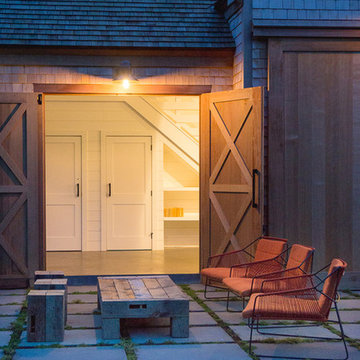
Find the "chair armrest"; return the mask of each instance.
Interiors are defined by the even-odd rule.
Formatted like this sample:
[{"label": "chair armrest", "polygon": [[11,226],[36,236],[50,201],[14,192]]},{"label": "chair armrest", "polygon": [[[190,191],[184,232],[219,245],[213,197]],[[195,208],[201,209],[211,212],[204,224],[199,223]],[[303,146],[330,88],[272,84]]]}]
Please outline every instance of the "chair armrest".
[{"label": "chair armrest", "polygon": [[[270,273],[267,274],[254,276],[254,278],[271,279],[276,279],[284,277],[288,278],[291,274],[291,272],[296,271],[303,271],[297,267],[295,268],[286,269]],[[304,273],[296,275],[294,273],[293,277],[294,277],[306,275],[310,275],[303,272]]]},{"label": "chair armrest", "polygon": [[245,262],[244,257],[248,255],[249,256],[253,258],[253,255],[252,255],[244,249],[240,249],[235,251],[229,252],[223,254],[219,254],[211,256],[208,259],[208,267],[230,267],[235,264],[240,264]]},{"label": "chair armrest", "polygon": [[235,265],[231,267],[231,270],[230,274],[231,276],[235,269],[246,268],[245,277],[247,277],[261,276],[261,274],[267,274],[279,271],[279,270],[283,266],[281,262],[278,261],[278,257],[275,257],[275,258],[258,261],[245,264]]},{"label": "chair armrest", "polygon": [[303,275],[291,276],[268,279],[261,279],[261,284],[260,291],[264,293],[275,292],[273,291],[295,290],[301,288],[311,288],[309,287],[315,288],[314,284],[313,279],[314,278],[312,274],[307,274]]}]

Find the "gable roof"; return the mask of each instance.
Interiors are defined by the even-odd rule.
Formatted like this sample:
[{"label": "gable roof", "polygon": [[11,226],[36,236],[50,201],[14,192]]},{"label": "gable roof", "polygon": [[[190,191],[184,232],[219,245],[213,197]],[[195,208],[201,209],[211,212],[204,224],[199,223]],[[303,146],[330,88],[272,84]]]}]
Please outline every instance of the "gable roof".
[{"label": "gable roof", "polygon": [[200,48],[234,48],[234,42],[228,25],[224,17],[214,9],[214,0],[0,0],[0,45],[22,45],[119,47]]}]

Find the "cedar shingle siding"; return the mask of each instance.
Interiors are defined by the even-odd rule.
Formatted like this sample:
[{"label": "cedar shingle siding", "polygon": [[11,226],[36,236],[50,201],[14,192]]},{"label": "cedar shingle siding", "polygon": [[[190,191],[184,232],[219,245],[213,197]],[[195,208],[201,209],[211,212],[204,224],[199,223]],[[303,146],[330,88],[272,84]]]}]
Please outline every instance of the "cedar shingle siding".
[{"label": "cedar shingle siding", "polygon": [[360,0],[253,0],[253,19],[260,19],[303,20],[316,20],[320,21],[325,20],[360,20]]},{"label": "cedar shingle siding", "polygon": [[230,48],[235,46],[227,23],[223,16],[214,9],[214,0],[96,0],[45,0],[0,0],[0,44],[15,45],[83,46],[120,47],[199,48]]},{"label": "cedar shingle siding", "polygon": [[[253,0],[253,5],[252,18],[255,23],[263,23],[274,26],[307,26],[311,28],[316,21],[316,27],[328,26],[330,20],[333,27],[336,24],[347,27],[354,26],[359,26],[360,14],[360,0]],[[267,86],[267,41],[253,40],[252,60],[253,64],[253,86]]]}]

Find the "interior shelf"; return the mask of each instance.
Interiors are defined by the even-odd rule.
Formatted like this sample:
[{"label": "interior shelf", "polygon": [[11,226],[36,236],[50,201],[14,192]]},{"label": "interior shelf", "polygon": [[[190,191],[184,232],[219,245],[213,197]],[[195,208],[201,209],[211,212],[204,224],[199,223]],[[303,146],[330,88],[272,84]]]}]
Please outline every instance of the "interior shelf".
[{"label": "interior shelf", "polygon": [[175,188],[164,188],[164,191],[173,192],[190,191],[199,191],[199,187],[175,187],[177,188],[173,187]]},{"label": "interior shelf", "polygon": [[199,221],[199,213],[185,213],[183,217],[164,217],[164,221]]}]

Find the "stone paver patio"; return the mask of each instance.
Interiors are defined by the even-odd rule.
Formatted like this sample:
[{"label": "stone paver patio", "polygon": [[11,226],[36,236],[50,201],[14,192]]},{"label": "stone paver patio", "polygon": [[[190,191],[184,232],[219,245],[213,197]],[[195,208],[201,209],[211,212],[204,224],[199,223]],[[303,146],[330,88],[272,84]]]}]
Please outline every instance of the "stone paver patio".
[{"label": "stone paver patio", "polygon": [[[128,337],[117,340],[105,341],[101,338],[101,320],[96,302],[96,286],[69,286],[68,308],[69,312],[64,341],[60,343],[30,343],[26,341],[26,323],[23,332],[20,320],[25,310],[21,311],[26,295],[25,290],[0,290],[0,348],[2,359],[49,359],[54,360],[70,358],[74,360],[81,359],[91,360],[95,359],[120,360],[159,360],[163,359],[176,360],[190,359],[203,360],[250,360],[251,358],[247,352],[247,341],[249,337],[249,330],[241,316],[241,312],[226,312],[225,302],[221,300],[204,300],[204,286],[200,284],[194,284],[184,287],[192,297],[190,303],[190,338],[171,338],[170,333],[170,319],[136,319],[128,321],[126,330]],[[341,343],[330,341],[287,343],[273,336],[260,335],[255,332],[255,353],[279,356],[317,356],[327,358],[330,353],[332,357],[343,358],[343,348]],[[360,359],[360,294],[355,292],[341,292],[340,313],[343,320],[349,351],[349,359]],[[334,337],[338,327],[334,325],[330,328],[321,325],[317,327],[285,330],[287,334],[294,332],[300,334]],[[232,300],[230,308],[234,310],[241,310],[241,303]],[[18,344],[7,348],[11,337],[18,339]],[[222,297],[225,293],[216,291],[213,295]],[[335,313],[331,311],[330,319],[334,318]],[[20,330],[16,333],[15,321]]]}]

